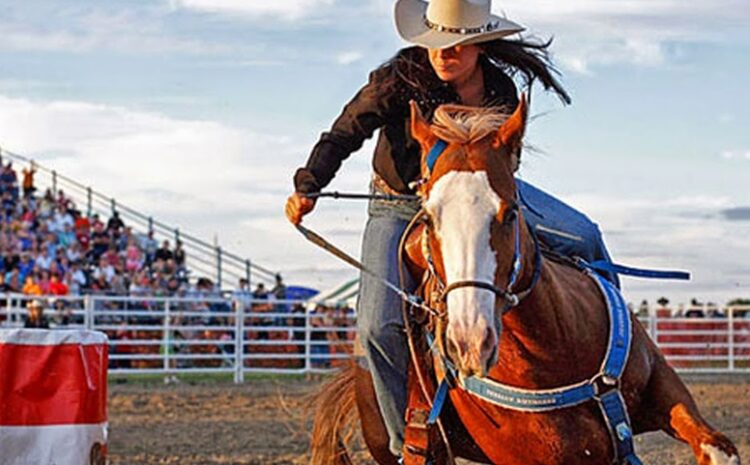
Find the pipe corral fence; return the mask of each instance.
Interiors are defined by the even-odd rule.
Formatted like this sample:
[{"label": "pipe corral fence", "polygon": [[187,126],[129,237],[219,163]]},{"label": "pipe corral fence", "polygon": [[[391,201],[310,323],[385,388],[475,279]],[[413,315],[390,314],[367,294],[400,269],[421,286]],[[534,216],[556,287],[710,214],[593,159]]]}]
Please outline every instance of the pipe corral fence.
[{"label": "pipe corral fence", "polygon": [[[247,373],[297,374],[327,372],[347,362],[353,354],[356,330],[356,315],[352,309],[338,303],[324,304],[305,301],[254,299],[249,295],[178,298],[96,296],[36,297],[12,294],[0,294],[0,328],[22,327],[29,299],[41,299],[51,327],[83,328],[101,331],[110,336],[110,375],[134,374],[231,373],[236,383],[242,383]],[[670,364],[682,373],[750,374],[750,306],[715,308],[708,317],[673,317],[665,309],[649,311],[649,315],[639,318],[653,340],[657,342]]]}]

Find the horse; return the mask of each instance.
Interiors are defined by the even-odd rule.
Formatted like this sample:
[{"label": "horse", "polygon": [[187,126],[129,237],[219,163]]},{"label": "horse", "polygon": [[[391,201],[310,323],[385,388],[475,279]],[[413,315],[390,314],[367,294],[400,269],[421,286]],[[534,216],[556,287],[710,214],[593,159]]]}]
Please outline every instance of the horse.
[{"label": "horse", "polygon": [[[411,132],[422,148],[422,182],[419,188],[426,221],[413,229],[404,241],[408,268],[418,278],[435,268],[422,293],[428,304],[445,309],[437,318],[435,339],[441,356],[454,365],[460,379],[484,378],[522,389],[544,390],[592,379],[598,373],[608,348],[610,325],[606,296],[591,273],[562,261],[539,255],[533,232],[523,219],[514,181],[515,155],[522,144],[528,109],[524,97],[510,116],[494,111],[456,107],[437,109],[434,124],[427,123],[415,103],[411,108]],[[501,407],[454,385],[440,417],[453,455],[482,463],[502,464],[579,465],[618,462],[611,431],[594,400],[551,411],[523,412]],[[618,385],[634,435],[659,429],[690,446],[699,465],[740,465],[740,457],[731,440],[704,421],[690,393],[634,315],[626,313],[632,329],[629,354]],[[388,451],[388,436],[379,412],[369,372],[355,364],[338,374],[319,394],[311,445],[313,465],[344,465],[352,463],[345,446],[347,422],[359,420],[364,441],[378,465],[396,465],[397,459]],[[509,286],[528,290],[523,299],[508,303]],[[442,140],[446,146],[436,161],[432,154],[434,145]],[[450,463],[443,452],[434,453],[435,463]],[[439,280],[447,284],[435,298],[435,285]]]}]

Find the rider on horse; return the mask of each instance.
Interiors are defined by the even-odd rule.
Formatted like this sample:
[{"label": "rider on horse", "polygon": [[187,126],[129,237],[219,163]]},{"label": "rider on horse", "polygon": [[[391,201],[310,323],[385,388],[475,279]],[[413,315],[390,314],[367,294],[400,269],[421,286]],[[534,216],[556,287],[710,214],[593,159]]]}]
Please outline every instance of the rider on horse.
[{"label": "rider on horse", "polygon": [[[547,55],[548,43],[541,44],[519,38],[506,39],[524,30],[520,25],[490,13],[490,0],[433,0],[428,3],[421,0],[398,0],[395,9],[397,29],[402,38],[415,45],[401,50],[391,59],[371,73],[369,81],[346,106],[329,131],[322,134],[306,163],[294,176],[295,192],[287,199],[286,216],[297,225],[314,207],[315,201],[305,195],[318,192],[331,181],[343,161],[379,129],[379,134],[373,160],[372,193],[411,194],[420,173],[420,146],[409,133],[410,101],[414,101],[429,120],[439,105],[453,103],[481,107],[505,107],[509,114],[519,102],[516,86],[509,75],[521,74],[529,85],[536,78],[568,104],[570,99],[555,77]],[[402,452],[407,398],[407,372],[409,354],[399,298],[373,277],[362,274],[357,308],[359,333],[368,367],[371,372],[380,409],[389,434],[391,451],[398,457]],[[582,258],[590,262],[610,259],[597,226],[581,213],[528,183],[517,179],[524,217],[546,247],[564,256]],[[398,244],[408,222],[421,206],[416,201],[370,200],[369,215],[362,242],[362,263],[390,282],[399,282]],[[610,280],[617,283],[616,275],[609,275]]]}]

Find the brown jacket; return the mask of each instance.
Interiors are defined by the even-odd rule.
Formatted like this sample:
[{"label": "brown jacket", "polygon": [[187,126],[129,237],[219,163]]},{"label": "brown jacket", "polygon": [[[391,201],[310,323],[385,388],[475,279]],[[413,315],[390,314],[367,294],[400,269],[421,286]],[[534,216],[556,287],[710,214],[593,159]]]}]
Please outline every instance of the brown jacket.
[{"label": "brown jacket", "polygon": [[[409,133],[410,117],[409,100],[416,100],[424,115],[430,119],[434,111],[439,105],[447,103],[460,103],[460,97],[450,85],[434,77],[434,83],[424,92],[418,92],[407,89],[387,90],[383,83],[391,71],[387,65],[372,72],[369,81],[345,107],[328,132],[324,132],[314,147],[305,167],[298,169],[294,177],[296,191],[304,193],[318,192],[330,183],[343,161],[352,153],[360,149],[364,141],[372,136],[376,130],[381,129],[373,159],[373,169],[396,191],[406,193],[410,191],[408,184],[416,179],[419,174],[420,151],[419,146]],[[483,56],[480,60],[484,75],[485,89],[484,106],[507,106],[512,109],[518,104],[517,91],[513,80]]]}]

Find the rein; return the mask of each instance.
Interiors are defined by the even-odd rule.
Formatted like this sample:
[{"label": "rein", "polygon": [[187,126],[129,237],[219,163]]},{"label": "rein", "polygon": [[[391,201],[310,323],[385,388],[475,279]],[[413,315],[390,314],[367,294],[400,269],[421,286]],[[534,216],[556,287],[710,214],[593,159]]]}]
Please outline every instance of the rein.
[{"label": "rein", "polygon": [[406,292],[403,288],[396,285],[387,280],[368,268],[362,263],[334,245],[315,232],[299,224],[295,226],[303,235],[306,239],[330,253],[345,262],[376,279],[389,289],[394,292],[407,304],[421,309],[431,314],[437,315],[436,311],[425,304],[422,298],[416,295]]},{"label": "rein", "polygon": [[305,197],[312,199],[322,198],[345,199],[383,200],[388,201],[415,201],[420,200],[420,197],[416,195],[400,194],[371,194],[349,193],[343,193],[336,191],[328,192],[311,193],[305,194]]}]

